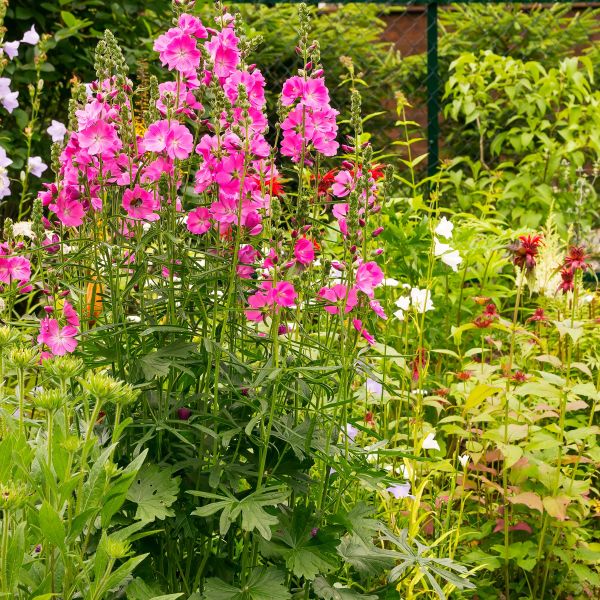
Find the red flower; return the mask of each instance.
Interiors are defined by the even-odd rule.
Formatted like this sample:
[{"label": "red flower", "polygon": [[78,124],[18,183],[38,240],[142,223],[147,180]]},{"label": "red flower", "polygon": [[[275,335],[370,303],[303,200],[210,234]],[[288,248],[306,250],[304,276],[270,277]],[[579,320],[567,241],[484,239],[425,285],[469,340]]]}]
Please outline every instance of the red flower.
[{"label": "red flower", "polygon": [[419,348],[414,359],[412,363],[412,378],[415,382],[419,381],[422,372],[425,368],[427,364],[427,360],[428,356],[426,348]]},{"label": "red flower", "polygon": [[530,271],[536,266],[536,258],[538,254],[538,248],[543,242],[542,235],[524,235],[519,237],[519,240],[509,246],[509,250],[513,253],[513,263],[518,267]]},{"label": "red flower", "polygon": [[318,184],[318,195],[327,195],[331,186],[334,182],[336,173],[337,173],[337,169],[332,169],[327,172],[319,179]]},{"label": "red flower", "polygon": [[564,264],[565,268],[569,269],[573,271],[580,269],[583,270],[590,268],[589,264],[585,262],[589,255],[585,253],[584,247],[571,246],[565,258]]},{"label": "red flower", "polygon": [[567,267],[564,267],[561,271],[561,275],[562,281],[558,289],[565,293],[565,294],[570,291],[573,291],[574,287],[574,271]]},{"label": "red flower", "polygon": [[371,177],[376,181],[384,177],[384,170],[386,165],[385,165],[377,163],[372,166],[372,167],[369,172],[370,172]]},{"label": "red flower", "polygon": [[543,322],[548,321],[548,319],[545,315],[544,310],[543,308],[537,308],[531,317],[527,318],[527,322],[535,321],[533,322]]},{"label": "red flower", "polygon": [[510,376],[510,380],[521,383],[527,381],[530,377],[518,369],[515,373]]},{"label": "red flower", "polygon": [[460,380],[465,381],[469,380],[473,374],[469,371],[462,371],[457,373],[456,372],[456,377]]},{"label": "red flower", "polygon": [[499,315],[497,311],[496,307],[494,303],[490,303],[486,305],[486,306],[481,315],[479,315],[475,318],[473,322],[477,328],[487,328]]}]

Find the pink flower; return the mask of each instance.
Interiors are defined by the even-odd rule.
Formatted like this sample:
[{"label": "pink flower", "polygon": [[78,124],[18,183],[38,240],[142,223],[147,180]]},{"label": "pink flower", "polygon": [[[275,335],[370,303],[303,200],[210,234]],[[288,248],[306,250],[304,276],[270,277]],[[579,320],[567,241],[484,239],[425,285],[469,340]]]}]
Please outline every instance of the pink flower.
[{"label": "pink flower", "polygon": [[327,107],[329,103],[329,94],[323,78],[309,78],[304,83],[302,90],[302,95],[301,102],[307,106],[313,108],[320,108]]},{"label": "pink flower", "polygon": [[204,39],[208,37],[208,33],[206,29],[199,18],[189,14],[181,14],[178,20],[178,26],[181,31],[186,34],[192,35],[199,39]]},{"label": "pink flower", "polygon": [[240,52],[238,47],[239,41],[232,27],[226,27],[205,44],[214,65],[214,75],[222,80],[228,77],[232,72],[236,70],[240,57]]},{"label": "pink flower", "polygon": [[296,259],[300,264],[304,265],[308,265],[314,261],[315,255],[313,243],[309,240],[305,238],[300,238],[296,243],[294,249],[294,255]]},{"label": "pink flower", "polygon": [[10,257],[6,256],[0,256],[0,282],[9,283],[16,281],[22,284],[28,282],[31,276],[31,265],[29,260],[24,257],[14,256]]},{"label": "pink flower", "polygon": [[65,302],[63,308],[63,314],[68,324],[74,327],[79,327],[80,321],[77,313],[74,308],[69,302]]},{"label": "pink flower", "polygon": [[329,288],[324,287],[319,290],[318,296],[326,300],[332,304],[324,307],[326,311],[332,314],[338,314],[340,305],[342,306],[345,313],[351,312],[358,303],[357,289],[353,288],[348,289],[344,284],[337,284]]},{"label": "pink flower", "polygon": [[381,284],[384,278],[383,272],[376,262],[371,261],[360,265],[356,273],[356,287],[372,299],[374,293],[374,288]]},{"label": "pink flower", "polygon": [[[184,33],[180,33],[177,35],[171,35],[165,45],[164,49],[160,53],[160,59],[163,65],[167,65],[170,70],[176,70],[183,73],[187,73],[196,70],[200,63],[201,54],[193,37]],[[169,35],[169,32],[160,37],[163,38]],[[157,49],[157,43],[155,43],[155,49]]]},{"label": "pink flower", "polygon": [[284,106],[289,106],[293,104],[295,100],[301,96],[304,86],[304,82],[302,78],[298,76],[292,76],[283,83],[281,102]]},{"label": "pink flower", "polygon": [[262,320],[263,316],[263,310],[268,304],[267,299],[267,295],[263,292],[258,292],[248,297],[248,303],[251,307],[251,309],[245,311],[247,319],[254,322],[258,322]]},{"label": "pink flower", "polygon": [[193,136],[185,126],[177,122],[172,122],[170,128],[170,130],[166,139],[166,151],[168,156],[173,159],[184,159],[188,157],[192,151],[193,147]]},{"label": "pink flower", "polygon": [[121,148],[122,144],[114,127],[102,120],[97,120],[77,134],[80,147],[86,150],[90,156],[107,153],[113,154]]},{"label": "pink flower", "polygon": [[159,215],[154,212],[160,209],[160,203],[155,194],[136,185],[134,189],[127,189],[123,196],[122,205],[129,217],[136,219],[140,219],[148,221],[155,221],[159,219]]},{"label": "pink flower", "polygon": [[267,292],[267,302],[270,304],[277,304],[283,307],[293,307],[297,296],[297,294],[292,283],[285,281],[280,281]]},{"label": "pink flower", "polygon": [[85,210],[82,204],[75,199],[66,195],[63,190],[59,195],[55,203],[49,205],[49,209],[56,214],[59,220],[67,227],[78,227],[83,223],[83,219],[85,215]]},{"label": "pink flower", "polygon": [[199,207],[189,212],[186,224],[189,231],[192,233],[199,235],[206,233],[211,228],[212,224],[210,218],[210,213],[208,209],[204,207]]},{"label": "pink flower", "polygon": [[144,146],[146,150],[154,152],[162,152],[166,147],[167,139],[170,129],[168,120],[161,120],[153,123],[149,126],[144,136]]},{"label": "pink flower", "polygon": [[57,320],[46,318],[40,322],[40,333],[37,339],[38,343],[47,345],[54,355],[61,356],[74,351],[78,343],[75,337],[78,333],[76,327],[68,325],[61,329]]},{"label": "pink flower", "polygon": [[332,191],[335,196],[339,197],[343,197],[347,196],[350,192],[354,190],[355,186],[355,182],[353,176],[350,172],[345,170],[340,170],[336,175],[334,179],[334,183],[332,186]]},{"label": "pink flower", "polygon": [[370,306],[373,311],[381,318],[385,320],[387,316],[382,306],[379,302],[375,300],[371,300],[370,302]]},{"label": "pink flower", "polygon": [[364,337],[370,345],[375,344],[375,338],[364,328],[361,320],[357,319],[353,319],[353,325],[356,330]]}]

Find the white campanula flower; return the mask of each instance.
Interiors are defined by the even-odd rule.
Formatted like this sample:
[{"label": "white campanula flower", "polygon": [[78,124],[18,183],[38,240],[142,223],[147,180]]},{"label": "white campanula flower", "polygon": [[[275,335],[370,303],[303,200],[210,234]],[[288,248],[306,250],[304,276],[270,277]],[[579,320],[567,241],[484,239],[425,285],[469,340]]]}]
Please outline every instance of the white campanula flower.
[{"label": "white campanula flower", "polygon": [[470,458],[468,454],[463,454],[458,457],[459,462],[464,469],[468,463]]},{"label": "white campanula flower", "polygon": [[398,287],[399,283],[399,281],[393,278],[389,277],[390,278],[384,278],[383,283],[384,286],[389,287]]},{"label": "white campanula flower", "polygon": [[382,384],[370,378],[366,378],[366,388],[367,392],[376,395],[381,395],[383,388]]},{"label": "white campanula flower", "polygon": [[12,42],[5,42],[0,50],[0,55],[3,53],[11,60],[17,56],[20,43],[19,41],[14,41]]},{"label": "white campanula flower", "polygon": [[438,238],[434,238],[434,255],[437,257],[441,257],[442,262],[443,262],[449,266],[456,272],[460,263],[462,262],[462,258],[457,250],[452,249],[450,245],[440,242]]},{"label": "white campanula flower", "polygon": [[5,77],[0,77],[0,102],[7,112],[12,113],[14,109],[18,107],[18,99],[19,91],[13,92],[10,89],[10,80]]},{"label": "white campanula flower", "polygon": [[412,288],[410,292],[410,297],[411,303],[413,307],[417,312],[421,313],[429,311],[434,309],[433,303],[431,299],[431,292],[427,289]]},{"label": "white campanula flower", "polygon": [[46,164],[42,161],[41,157],[37,156],[32,156],[34,157],[29,157],[28,161],[28,165],[29,171],[33,176],[37,177],[41,177],[44,171],[48,168]]},{"label": "white campanula flower", "polygon": [[346,436],[350,442],[354,442],[355,438],[359,431],[358,428],[354,427],[352,424],[348,423],[346,425],[342,427],[342,434]]},{"label": "white campanula flower", "polygon": [[454,226],[444,215],[439,222],[435,229],[436,234],[447,239],[451,239]]},{"label": "white campanula flower", "polygon": [[406,482],[401,484],[396,484],[385,489],[397,499],[410,498],[414,498],[414,496],[410,494],[411,486],[410,482]]},{"label": "white campanula flower", "polygon": [[436,450],[440,450],[440,447],[438,443],[435,438],[435,432],[430,432],[423,441],[422,448],[426,450],[431,449]]},{"label": "white campanula flower", "polygon": [[45,131],[50,135],[53,142],[62,142],[67,132],[67,129],[65,125],[59,121],[53,119],[51,125]]},{"label": "white campanula flower", "polygon": [[24,35],[21,42],[26,44],[35,45],[39,42],[40,38],[39,34],[35,31],[35,25],[32,26]]}]

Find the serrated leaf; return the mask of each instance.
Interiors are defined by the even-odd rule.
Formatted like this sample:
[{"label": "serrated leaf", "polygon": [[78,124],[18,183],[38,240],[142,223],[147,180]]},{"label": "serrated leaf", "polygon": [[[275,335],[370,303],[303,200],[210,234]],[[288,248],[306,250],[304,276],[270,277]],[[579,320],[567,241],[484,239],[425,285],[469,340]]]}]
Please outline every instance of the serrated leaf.
[{"label": "serrated leaf", "polygon": [[161,520],[175,515],[174,511],[169,508],[176,501],[179,490],[179,477],[172,478],[170,469],[162,468],[156,465],[147,465],[141,469],[127,492],[127,499],[138,505],[135,518],[148,523],[153,521],[157,518]]},{"label": "serrated leaf", "polygon": [[373,595],[367,595],[361,594],[349,588],[332,585],[323,577],[317,577],[313,584],[313,589],[316,595],[323,600],[377,600],[379,596]]},{"label": "serrated leaf", "polygon": [[359,536],[345,536],[341,541],[337,548],[338,554],[342,557],[343,561],[356,569],[359,573],[372,576],[375,576],[392,567],[395,561],[393,556],[390,553],[375,546],[371,543],[366,544]]},{"label": "serrated leaf", "polygon": [[541,513],[543,513],[543,505],[542,500],[539,495],[533,492],[523,492],[509,497],[508,496],[507,500],[513,504],[523,504],[529,508],[537,510]]},{"label": "serrated leaf", "polygon": [[228,584],[217,578],[210,578],[206,580],[204,592],[202,598],[205,600],[289,600],[291,597],[290,593],[284,584],[284,575],[276,569],[262,567],[253,570],[250,577],[242,589]]}]

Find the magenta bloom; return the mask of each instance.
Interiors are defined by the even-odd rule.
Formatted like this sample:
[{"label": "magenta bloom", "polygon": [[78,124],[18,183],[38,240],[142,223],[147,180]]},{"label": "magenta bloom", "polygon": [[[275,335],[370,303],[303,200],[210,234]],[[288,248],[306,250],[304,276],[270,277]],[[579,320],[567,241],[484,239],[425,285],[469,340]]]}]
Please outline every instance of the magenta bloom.
[{"label": "magenta bloom", "polygon": [[317,295],[331,303],[323,308],[331,314],[338,314],[341,306],[345,313],[351,312],[358,303],[357,289],[353,288],[348,289],[344,284],[336,284],[330,288],[322,287]]},{"label": "magenta bloom", "polygon": [[208,37],[208,33],[206,29],[199,18],[189,14],[181,14],[178,20],[178,26],[181,31],[186,34],[192,35],[199,39],[204,39]]},{"label": "magenta bloom", "polygon": [[160,120],[150,124],[144,136],[144,146],[146,150],[158,153],[163,151],[166,147],[167,139],[170,130],[169,121],[167,120]]},{"label": "magenta bloom", "polygon": [[121,148],[122,144],[114,127],[102,120],[97,120],[77,134],[80,147],[86,150],[90,156],[107,153],[113,154]]},{"label": "magenta bloom", "polygon": [[83,205],[78,201],[61,192],[55,203],[49,205],[49,209],[56,214],[59,220],[67,227],[79,227],[83,222],[85,211]]},{"label": "magenta bloom", "polygon": [[169,70],[176,70],[183,73],[194,71],[199,66],[201,54],[194,39],[189,34],[181,33],[178,35],[172,36],[168,41],[164,50],[160,54],[160,59],[163,64],[168,66]]},{"label": "magenta bloom", "polygon": [[57,319],[44,318],[40,324],[40,333],[37,339],[38,343],[45,344],[54,355],[61,356],[74,351],[78,343],[76,339],[74,339],[78,332],[76,327],[70,325],[60,328]]},{"label": "magenta bloom", "polygon": [[277,304],[283,307],[293,307],[297,296],[297,294],[292,283],[285,281],[280,281],[267,292],[267,302],[270,304]]},{"label": "magenta bloom", "polygon": [[329,94],[323,78],[309,78],[304,83],[302,91],[302,97],[301,102],[307,106],[313,108],[323,108],[328,106],[329,102]]},{"label": "magenta bloom", "polygon": [[22,284],[28,282],[31,276],[31,268],[30,261],[24,257],[14,256],[10,257],[6,256],[0,256],[0,282],[7,283],[14,281],[20,282]]},{"label": "magenta bloom", "polygon": [[134,189],[127,189],[123,196],[122,206],[126,211],[129,217],[136,219],[140,219],[148,221],[155,221],[159,219],[159,215],[154,212],[160,209],[160,203],[157,197],[151,192],[142,188],[137,184]]},{"label": "magenta bloom", "polygon": [[74,327],[79,327],[80,321],[77,313],[74,308],[69,302],[65,302],[63,309],[63,314],[68,324]]},{"label": "magenta bloom", "polygon": [[308,265],[314,261],[315,255],[313,243],[309,240],[305,238],[300,238],[296,243],[294,249],[294,255],[297,261],[298,262],[303,265]]},{"label": "magenta bloom", "polygon": [[357,319],[353,319],[353,326],[371,346],[375,344],[375,338],[364,328],[361,320]]},{"label": "magenta bloom", "polygon": [[166,151],[168,156],[173,159],[185,159],[191,154],[193,147],[193,136],[185,126],[177,122],[172,122],[166,140]]},{"label": "magenta bloom", "polygon": [[362,291],[368,296],[372,298],[374,294],[374,288],[381,284],[384,278],[383,272],[376,262],[371,261],[360,265],[356,274],[356,285],[358,289]]},{"label": "magenta bloom", "polygon": [[382,306],[379,302],[375,300],[371,300],[370,302],[370,306],[373,311],[381,318],[385,320],[387,319],[387,316]]},{"label": "magenta bloom", "polygon": [[189,231],[192,233],[199,235],[206,233],[211,228],[212,224],[210,218],[210,213],[208,209],[204,207],[199,207],[189,212],[186,224]]},{"label": "magenta bloom", "polygon": [[355,186],[355,182],[353,176],[349,171],[345,170],[341,170],[335,175],[334,182],[332,186],[332,191],[335,196],[339,197],[343,197],[347,196],[350,192],[354,190]]}]

